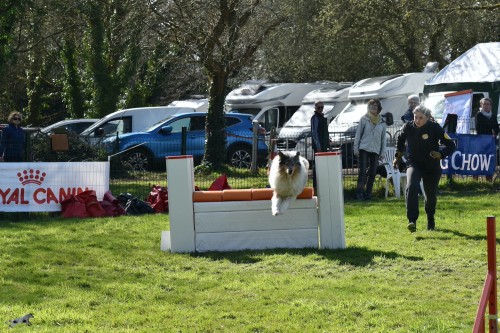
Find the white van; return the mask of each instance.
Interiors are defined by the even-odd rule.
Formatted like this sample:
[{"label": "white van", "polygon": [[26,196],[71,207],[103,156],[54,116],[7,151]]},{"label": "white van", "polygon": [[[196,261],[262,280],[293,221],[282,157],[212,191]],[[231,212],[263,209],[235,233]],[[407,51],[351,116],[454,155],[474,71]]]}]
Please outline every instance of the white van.
[{"label": "white van", "polygon": [[267,83],[264,81],[247,81],[243,85],[229,93],[226,97],[226,110],[229,112],[234,112],[250,114],[254,115],[256,120],[269,132],[274,127],[278,133],[283,126],[299,108],[305,95],[314,90],[321,88],[340,88],[341,84],[329,81],[310,83]]},{"label": "white van", "polygon": [[[311,127],[310,122],[315,110],[314,105],[316,101],[322,101],[324,104],[324,113],[328,123],[334,119],[349,102],[348,95],[352,83],[341,83],[342,86],[338,88],[321,88],[308,93],[304,98],[300,107],[284,125],[278,136],[277,146],[278,150],[285,150],[294,149],[298,140],[310,136]],[[300,152],[304,154],[306,152]]]},{"label": "white van", "polygon": [[132,132],[138,132],[146,130],[147,128],[171,115],[190,112],[208,112],[208,99],[189,99],[191,100],[174,101],[167,106],[151,107],[143,107],[119,110],[104,117],[81,133],[81,136],[86,138],[89,142],[94,144],[107,137]]},{"label": "white van", "polygon": [[401,117],[408,108],[407,97],[414,94],[421,95],[423,91],[425,81],[436,75],[433,73],[408,73],[364,79],[354,84],[349,91],[349,98],[350,102],[341,112],[329,125],[330,137],[334,144],[338,144],[353,141],[357,126],[361,118],[367,111],[367,102],[371,99],[380,99],[382,106],[382,116],[389,112],[393,114],[394,126],[396,128],[403,124]]}]

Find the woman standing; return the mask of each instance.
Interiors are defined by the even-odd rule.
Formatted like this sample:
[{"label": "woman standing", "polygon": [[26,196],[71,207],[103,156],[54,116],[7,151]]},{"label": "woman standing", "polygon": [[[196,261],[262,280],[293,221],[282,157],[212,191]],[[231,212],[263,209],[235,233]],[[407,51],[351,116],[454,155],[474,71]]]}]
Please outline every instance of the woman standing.
[{"label": "woman standing", "polygon": [[477,135],[492,135],[495,139],[498,134],[499,130],[499,125],[496,117],[492,112],[492,100],[489,98],[482,98],[480,101],[480,109],[475,118],[476,129]]},{"label": "woman standing", "polygon": [[380,114],[382,109],[380,100],[372,99],[367,103],[367,112],[360,120],[356,133],[354,143],[354,155],[358,157],[358,164],[359,172],[358,177],[356,198],[359,200],[370,200],[372,197],[372,190],[374,181],[376,174],[379,158],[384,154],[386,147],[386,124],[382,120]]},{"label": "woman standing", "polygon": [[[435,221],[434,217],[436,208],[438,184],[442,173],[440,160],[445,158],[455,150],[455,144],[440,125],[430,120],[431,115],[431,111],[421,104],[413,110],[414,120],[403,125],[401,132],[397,139],[397,151],[393,165],[398,168],[405,150],[407,154],[407,165],[408,167],[406,172],[408,180],[406,190],[406,210],[408,221],[407,229],[411,232],[415,232],[417,220],[419,216],[418,197],[421,179],[422,180],[425,194],[425,209],[427,216],[427,230],[434,230],[435,226]],[[444,146],[440,151],[440,144]]]},{"label": "woman standing", "polygon": [[2,130],[0,144],[0,161],[7,162],[22,162],[24,159],[25,135],[24,131],[21,127],[22,115],[18,112],[11,112],[8,118],[9,125]]}]

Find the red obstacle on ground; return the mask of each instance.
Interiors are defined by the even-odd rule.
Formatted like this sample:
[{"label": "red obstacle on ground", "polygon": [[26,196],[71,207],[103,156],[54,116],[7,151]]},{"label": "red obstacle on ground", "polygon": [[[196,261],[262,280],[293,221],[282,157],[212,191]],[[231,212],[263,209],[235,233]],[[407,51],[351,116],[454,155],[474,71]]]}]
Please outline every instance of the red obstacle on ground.
[{"label": "red obstacle on ground", "polygon": [[496,220],[494,216],[489,216],[487,219],[487,244],[488,266],[488,270],[479,304],[473,329],[473,333],[485,332],[485,317],[486,307],[488,304],[489,313],[488,317],[489,323],[489,333],[498,332],[497,296],[497,281],[496,258]]}]

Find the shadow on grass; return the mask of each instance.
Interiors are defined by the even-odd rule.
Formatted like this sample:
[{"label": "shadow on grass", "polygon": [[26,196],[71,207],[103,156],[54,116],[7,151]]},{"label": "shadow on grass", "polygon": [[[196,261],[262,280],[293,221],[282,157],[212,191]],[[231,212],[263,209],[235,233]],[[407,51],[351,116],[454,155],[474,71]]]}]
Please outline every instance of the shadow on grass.
[{"label": "shadow on grass", "polygon": [[196,253],[191,256],[208,258],[215,261],[226,260],[236,264],[250,264],[259,262],[263,260],[263,255],[267,256],[278,255],[307,256],[319,255],[328,260],[337,262],[341,265],[350,265],[358,267],[363,267],[374,263],[374,259],[379,257],[391,260],[402,259],[413,261],[420,261],[424,258],[415,256],[405,256],[392,251],[385,251],[371,250],[361,247],[347,247],[349,248],[338,250],[295,249],[279,249],[259,251],[246,251],[224,252],[216,252]]},{"label": "shadow on grass", "polygon": [[[451,234],[455,236],[462,237],[468,240],[481,241],[486,241],[487,237],[486,233],[481,235],[471,235],[465,234],[456,230],[446,229],[439,228],[438,231]],[[496,243],[500,245],[500,241],[499,238],[496,238]]]}]

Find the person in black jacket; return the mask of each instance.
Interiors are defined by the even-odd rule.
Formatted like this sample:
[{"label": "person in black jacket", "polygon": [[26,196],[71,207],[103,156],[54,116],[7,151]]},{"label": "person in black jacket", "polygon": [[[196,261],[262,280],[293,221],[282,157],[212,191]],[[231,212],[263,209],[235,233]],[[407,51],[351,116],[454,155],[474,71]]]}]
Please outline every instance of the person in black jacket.
[{"label": "person in black jacket", "polygon": [[407,99],[408,104],[408,108],[404,115],[400,119],[405,123],[412,121],[413,121],[413,111],[420,103],[420,99],[418,95],[409,95]]},{"label": "person in black jacket", "polygon": [[[435,226],[435,214],[437,199],[437,191],[442,172],[440,164],[440,160],[451,154],[456,148],[455,144],[439,124],[430,120],[431,116],[431,111],[423,105],[420,105],[414,109],[414,120],[403,125],[401,132],[397,139],[397,149],[395,159],[393,165],[398,168],[405,150],[407,154],[407,167],[406,208],[408,223],[407,228],[412,232],[416,232],[416,225],[419,215],[418,198],[420,182],[423,181],[425,200],[425,209],[427,216],[427,230],[434,230]],[[444,149],[440,149],[440,145],[444,145]]]},{"label": "person in black jacket", "polygon": [[[496,144],[496,138],[499,132],[499,126],[496,115],[492,113],[492,100],[489,98],[482,98],[480,101],[480,108],[479,112],[475,115],[475,121],[476,131],[477,135],[491,135],[494,139]],[[492,176],[486,176],[486,181],[492,181]],[[479,176],[472,177],[477,180]]]},{"label": "person in black jacket", "polygon": [[9,125],[2,130],[0,142],[0,162],[22,162],[24,159],[25,133],[21,127],[22,115],[18,112],[12,112],[8,117]]},{"label": "person in black jacket", "polygon": [[[312,144],[314,153],[319,152],[324,152],[328,151],[329,147],[329,143],[328,122],[323,113],[324,107],[324,103],[321,101],[316,101],[314,114],[311,118],[311,128]],[[313,165],[313,186],[316,190],[316,182],[315,165]]]},{"label": "person in black jacket", "polygon": [[491,135],[496,138],[499,132],[499,125],[496,116],[492,112],[492,100],[489,98],[482,98],[480,101],[480,109],[475,118],[476,129],[477,135]]}]

